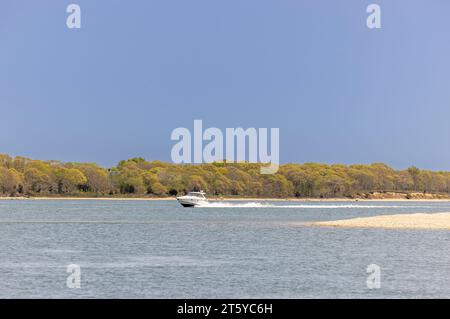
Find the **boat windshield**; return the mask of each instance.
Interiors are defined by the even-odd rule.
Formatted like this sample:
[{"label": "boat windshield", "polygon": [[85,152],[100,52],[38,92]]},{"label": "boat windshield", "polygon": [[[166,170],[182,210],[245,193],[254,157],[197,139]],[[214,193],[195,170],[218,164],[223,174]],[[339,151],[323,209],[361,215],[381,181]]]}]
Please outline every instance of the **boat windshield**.
[{"label": "boat windshield", "polygon": [[190,192],[189,191],[188,196],[192,196],[196,197],[205,198],[204,193],[200,192]]}]

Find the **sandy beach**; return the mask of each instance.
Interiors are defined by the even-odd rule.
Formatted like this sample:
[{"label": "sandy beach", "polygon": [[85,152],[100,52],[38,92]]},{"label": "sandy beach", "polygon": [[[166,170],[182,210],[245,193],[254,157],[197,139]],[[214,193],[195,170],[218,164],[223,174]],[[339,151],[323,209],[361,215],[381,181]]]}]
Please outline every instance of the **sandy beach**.
[{"label": "sandy beach", "polygon": [[370,217],[357,218],[342,220],[318,222],[311,223],[310,225],[314,226],[337,227],[362,228],[375,228],[398,229],[446,229],[450,230],[450,213],[434,213],[430,214],[422,213],[418,213],[414,214],[407,214],[385,215]]},{"label": "sandy beach", "polygon": [[[274,198],[226,197],[208,197],[209,200],[214,201],[261,201],[292,202],[450,202],[450,199],[434,199],[430,198],[422,199],[389,198],[365,199],[337,198]],[[0,197],[0,200],[100,200],[123,201],[155,201],[176,200],[176,197],[69,197],[50,197],[46,196],[40,197]]]}]

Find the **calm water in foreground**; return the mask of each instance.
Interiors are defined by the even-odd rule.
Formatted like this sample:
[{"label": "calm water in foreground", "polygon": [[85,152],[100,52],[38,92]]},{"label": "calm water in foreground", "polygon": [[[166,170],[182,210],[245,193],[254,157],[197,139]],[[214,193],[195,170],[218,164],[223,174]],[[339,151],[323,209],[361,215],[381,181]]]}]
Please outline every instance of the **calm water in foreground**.
[{"label": "calm water in foreground", "polygon": [[[450,203],[409,202],[351,203],[340,202],[332,203],[240,203],[216,204],[211,207],[186,209],[171,201],[0,201],[0,298],[195,298],[371,298],[450,297],[450,231],[318,228],[306,226],[305,222],[398,213],[431,212],[450,212]],[[81,289],[69,289],[66,285],[67,276],[66,267],[70,264],[78,264],[81,268]],[[368,264],[378,264],[381,268],[381,288],[370,290],[366,284]]]}]

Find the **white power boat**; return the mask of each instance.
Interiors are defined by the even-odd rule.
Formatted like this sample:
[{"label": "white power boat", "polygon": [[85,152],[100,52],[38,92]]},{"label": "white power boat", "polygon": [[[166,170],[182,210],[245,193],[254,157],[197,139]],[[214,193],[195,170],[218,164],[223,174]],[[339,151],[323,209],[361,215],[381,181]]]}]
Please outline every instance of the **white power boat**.
[{"label": "white power boat", "polygon": [[208,203],[208,201],[205,196],[205,193],[202,191],[198,192],[189,192],[187,195],[183,196],[177,197],[178,202],[184,207],[193,207]]}]

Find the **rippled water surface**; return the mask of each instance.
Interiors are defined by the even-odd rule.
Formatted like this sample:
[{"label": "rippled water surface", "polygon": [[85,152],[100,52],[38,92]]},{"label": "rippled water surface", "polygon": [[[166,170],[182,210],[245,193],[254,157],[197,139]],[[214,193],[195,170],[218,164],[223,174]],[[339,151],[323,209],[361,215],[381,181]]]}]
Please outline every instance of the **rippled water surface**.
[{"label": "rippled water surface", "polygon": [[[259,202],[245,203],[241,202],[215,203],[199,208],[183,208],[174,201],[0,201],[0,298],[207,298],[359,298],[450,297],[450,231],[321,228],[308,226],[306,222],[385,214],[425,212],[450,212],[450,203],[444,202]],[[370,263],[381,266],[381,289],[368,289],[366,268]],[[66,286],[68,264],[78,264],[81,268],[81,289],[71,289]]]}]

